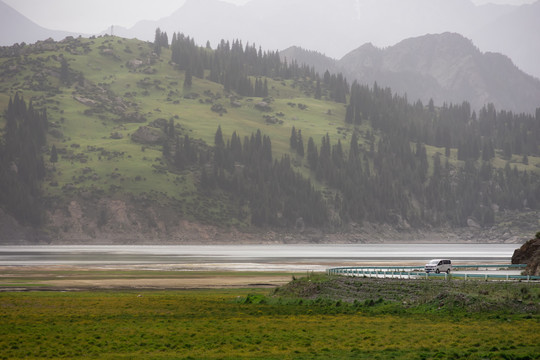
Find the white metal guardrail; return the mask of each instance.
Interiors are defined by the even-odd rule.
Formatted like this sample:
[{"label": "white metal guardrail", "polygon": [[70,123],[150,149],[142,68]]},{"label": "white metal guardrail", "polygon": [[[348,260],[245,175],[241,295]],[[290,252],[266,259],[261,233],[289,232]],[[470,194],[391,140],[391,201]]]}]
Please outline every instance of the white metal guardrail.
[{"label": "white metal guardrail", "polygon": [[409,278],[409,279],[416,278],[462,278],[466,280],[472,279],[514,280],[536,281],[540,280],[540,276],[521,275],[509,274],[483,274],[460,273],[459,269],[522,269],[527,266],[524,264],[503,264],[501,265],[454,265],[452,270],[458,270],[457,272],[454,271],[449,274],[445,273],[427,273],[418,266],[372,266],[350,267],[340,267],[327,269],[327,274],[332,275],[337,275],[357,277],[372,277]]}]

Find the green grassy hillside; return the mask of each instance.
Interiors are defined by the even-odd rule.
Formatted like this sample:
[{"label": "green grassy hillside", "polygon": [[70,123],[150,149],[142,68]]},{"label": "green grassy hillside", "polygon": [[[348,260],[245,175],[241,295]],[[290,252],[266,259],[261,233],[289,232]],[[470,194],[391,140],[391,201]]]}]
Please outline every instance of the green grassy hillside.
[{"label": "green grassy hillside", "polygon": [[[279,159],[284,154],[289,154],[289,140],[292,126],[302,130],[306,140],[311,136],[317,139],[328,133],[334,138],[346,138],[351,129],[343,125],[344,105],[329,101],[321,101],[305,95],[292,80],[268,80],[272,111],[264,114],[254,106],[263,99],[235,97],[236,107],[231,106],[230,94],[225,93],[222,85],[194,77],[191,88],[184,88],[184,71],[177,71],[170,62],[170,50],[164,49],[159,57],[153,53],[153,44],[113,37],[102,37],[90,39],[70,39],[57,43],[40,43],[26,48],[28,55],[0,58],[0,67],[3,71],[0,92],[0,108],[5,109],[10,98],[18,92],[33,102],[33,106],[47,108],[50,127],[47,152],[44,156],[48,170],[44,189],[45,195],[53,204],[66,203],[82,194],[88,197],[103,196],[118,199],[149,197],[155,200],[174,199],[181,201],[180,212],[189,219],[206,220],[223,224],[248,225],[243,219],[211,218],[220,212],[219,208],[226,207],[227,199],[218,195],[204,196],[196,191],[199,175],[196,171],[170,172],[165,165],[161,145],[143,144],[133,141],[131,136],[138,128],[160,119],[173,120],[181,132],[212,146],[217,127],[221,126],[226,140],[235,130],[242,138],[260,130],[271,138],[274,158]],[[70,79],[68,84],[61,82],[61,58],[69,63]],[[262,115],[280,114],[280,124],[268,124]],[[59,161],[53,165],[49,160],[50,149],[54,144],[59,154]],[[309,171],[303,167],[303,160],[292,154],[298,170],[309,177]],[[228,112],[221,115],[211,110],[213,104],[221,104]],[[207,204],[211,213],[201,214],[200,203]],[[139,59],[143,64],[135,68],[128,63]],[[297,104],[303,104],[308,107],[301,111]]]},{"label": "green grassy hillside", "polygon": [[[255,107],[263,98],[241,96],[226,92],[221,84],[194,77],[192,86],[184,88],[185,72],[177,70],[171,60],[171,49],[163,48],[159,56],[154,53],[154,44],[140,41],[107,36],[90,39],[68,39],[57,43],[47,41],[21,47],[4,48],[0,63],[0,109],[6,109],[10,98],[19,93],[36,108],[46,108],[49,122],[48,143],[44,155],[47,171],[44,186],[44,197],[49,210],[49,227],[54,232],[67,231],[75,225],[64,221],[68,213],[73,218],[76,211],[69,207],[76,201],[85,217],[94,218],[93,230],[82,228],[95,236],[96,226],[100,229],[111,219],[111,203],[102,204],[103,199],[136,203],[143,219],[145,212],[155,206],[169,209],[164,213],[157,212],[149,222],[159,228],[159,221],[168,216],[173,223],[180,219],[245,229],[250,226],[249,208],[239,213],[229,194],[220,191],[200,192],[200,167],[193,167],[179,172],[168,166],[162,154],[163,145],[134,141],[132,136],[144,125],[161,132],[156,124],[174,121],[177,134],[186,135],[208,146],[213,146],[215,130],[221,126],[226,141],[235,130],[242,139],[259,130],[271,138],[274,160],[289,155],[296,170],[310,179],[318,190],[325,190],[325,185],[317,181],[307,165],[307,161],[291,151],[289,143],[292,128],[301,129],[305,145],[311,136],[317,142],[328,133],[334,144],[340,138],[346,150],[354,130],[359,134],[360,146],[368,149],[373,139],[367,135],[374,132],[376,142],[380,135],[367,123],[357,126],[345,123],[345,105],[328,99],[316,100],[305,84],[312,85],[313,79],[286,80],[268,77],[268,95],[271,111],[263,112]],[[492,165],[502,168],[509,162],[515,164],[519,170],[537,172],[540,166],[540,157],[529,156],[527,165],[515,154],[511,160],[496,158]],[[444,154],[445,148],[426,146],[428,162],[437,153]],[[451,166],[459,168],[463,162],[457,160],[457,150],[452,148],[449,160]],[[53,144],[58,152],[58,163],[50,162],[50,152]],[[333,189],[326,189],[326,196],[334,197]],[[216,112],[220,105],[226,112]],[[138,222],[130,218],[125,224]],[[264,117],[273,117],[270,123]]]}]

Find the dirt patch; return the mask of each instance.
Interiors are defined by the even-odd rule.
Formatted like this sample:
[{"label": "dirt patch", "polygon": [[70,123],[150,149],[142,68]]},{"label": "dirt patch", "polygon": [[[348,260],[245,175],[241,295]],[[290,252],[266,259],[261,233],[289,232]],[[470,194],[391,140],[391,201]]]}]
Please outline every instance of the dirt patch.
[{"label": "dirt patch", "polygon": [[101,289],[105,290],[124,289],[152,289],[156,290],[175,289],[235,288],[267,287],[271,288],[283,285],[291,281],[291,275],[282,273],[251,272],[247,273],[243,272],[183,271],[172,271],[160,270],[156,271],[131,269],[112,269],[86,268],[67,266],[38,266],[26,267],[6,266],[0,268],[0,291],[57,291]]},{"label": "dirt patch", "polygon": [[44,281],[43,285],[50,286],[57,288],[77,288],[82,289],[86,288],[99,289],[188,289],[215,288],[227,288],[234,287],[238,288],[253,287],[275,287],[285,284],[292,279],[288,276],[264,276],[205,276],[193,278],[162,278],[140,279],[81,279],[83,280],[71,279]]}]

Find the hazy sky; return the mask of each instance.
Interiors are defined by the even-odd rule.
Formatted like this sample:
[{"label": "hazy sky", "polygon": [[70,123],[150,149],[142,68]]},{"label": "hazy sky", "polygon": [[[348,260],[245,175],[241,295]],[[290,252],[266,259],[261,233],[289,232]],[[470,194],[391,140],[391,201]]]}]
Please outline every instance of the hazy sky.
[{"label": "hazy sky", "polygon": [[[94,0],[90,1],[72,0],[2,0],[6,3],[36,23],[48,29],[61,30],[91,34],[103,31],[112,25],[118,25],[129,28],[141,20],[156,20],[169,15],[182,6],[185,0]],[[531,3],[536,0],[471,0],[476,4],[493,3],[520,4]],[[239,5],[249,2],[251,0],[221,0]]]}]

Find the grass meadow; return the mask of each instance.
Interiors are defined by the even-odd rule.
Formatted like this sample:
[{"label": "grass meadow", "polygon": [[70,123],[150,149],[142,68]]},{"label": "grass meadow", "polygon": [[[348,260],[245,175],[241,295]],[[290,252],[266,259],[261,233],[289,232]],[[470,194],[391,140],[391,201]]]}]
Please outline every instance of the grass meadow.
[{"label": "grass meadow", "polygon": [[163,359],[462,359],[540,359],[540,326],[538,314],[494,312],[438,311],[436,307],[418,307],[408,310],[399,303],[384,301],[351,303],[327,299],[307,300],[277,297],[274,289],[212,289],[200,290],[144,291],[139,290],[117,291],[88,291],[66,292],[52,291],[0,292],[0,359],[36,358]]}]

